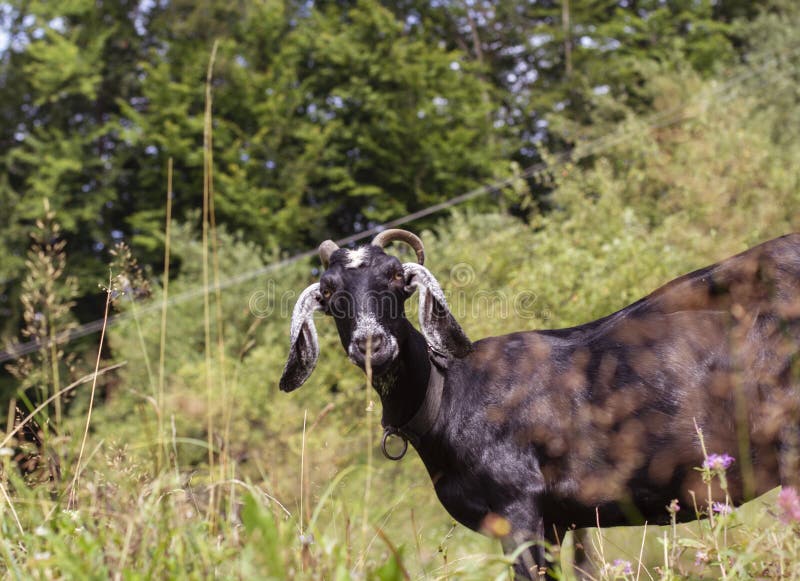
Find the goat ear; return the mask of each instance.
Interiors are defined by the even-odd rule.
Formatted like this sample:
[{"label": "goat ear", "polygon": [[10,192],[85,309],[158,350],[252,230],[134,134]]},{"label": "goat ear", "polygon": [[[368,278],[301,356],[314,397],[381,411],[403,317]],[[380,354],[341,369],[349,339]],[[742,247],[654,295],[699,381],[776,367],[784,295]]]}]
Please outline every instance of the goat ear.
[{"label": "goat ear", "polygon": [[419,264],[407,263],[403,265],[406,281],[406,291],[410,295],[415,289],[419,289],[419,319],[421,330],[431,350],[442,355],[459,358],[466,356],[472,349],[472,344],[450,311],[443,292],[437,280],[428,270]]},{"label": "goat ear", "polygon": [[280,389],[285,392],[289,392],[298,388],[308,379],[316,365],[319,354],[319,347],[316,330],[313,319],[313,313],[322,308],[319,290],[319,283],[314,283],[303,291],[294,307],[291,324],[291,345],[289,355],[279,385]]}]

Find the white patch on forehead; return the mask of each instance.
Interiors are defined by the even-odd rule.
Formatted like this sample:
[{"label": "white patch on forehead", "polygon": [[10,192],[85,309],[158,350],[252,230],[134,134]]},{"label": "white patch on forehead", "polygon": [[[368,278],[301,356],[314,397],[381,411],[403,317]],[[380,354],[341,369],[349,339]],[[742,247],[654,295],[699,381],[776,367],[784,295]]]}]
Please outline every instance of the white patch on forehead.
[{"label": "white patch on forehead", "polygon": [[351,269],[358,268],[364,265],[368,257],[369,250],[367,246],[363,246],[354,250],[347,250],[346,255],[347,261],[345,264],[345,268]]}]

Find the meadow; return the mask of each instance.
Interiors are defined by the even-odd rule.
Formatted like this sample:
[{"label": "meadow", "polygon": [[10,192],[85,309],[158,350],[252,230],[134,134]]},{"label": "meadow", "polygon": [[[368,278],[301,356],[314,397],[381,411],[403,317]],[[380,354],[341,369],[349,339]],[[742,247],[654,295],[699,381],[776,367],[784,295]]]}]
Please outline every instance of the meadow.
[{"label": "meadow", "polygon": [[[70,343],[54,343],[10,363],[20,389],[10,405],[6,431],[0,434],[0,570],[11,579],[507,579],[513,576],[498,542],[456,525],[436,500],[427,472],[413,451],[396,464],[380,455],[380,405],[361,372],[346,361],[333,325],[319,318],[321,358],[308,384],[289,396],[276,387],[288,352],[289,314],[299,292],[320,275],[316,256],[287,262],[213,222],[213,159],[205,152],[206,196],[196,199],[194,221],[164,220],[170,268],[157,273],[139,265],[132,250],[120,245],[109,258],[108,279],[94,281],[107,304],[97,332]],[[705,78],[691,71],[645,71],[653,112],[643,116],[599,94],[596,112],[613,131],[582,136],[570,161],[544,150],[545,167],[531,177],[551,193],[533,203],[523,182],[481,203],[454,207],[421,232],[430,269],[444,286],[456,316],[471,339],[525,329],[559,328],[593,320],[629,304],[673,278],[800,227],[800,54],[789,36],[718,78]],[[593,555],[592,579],[800,579],[800,502],[794,490],[774,491],[739,508],[697,506],[702,521],[674,526],[586,530],[551,548],[555,576],[574,579],[569,557],[578,541]],[[71,248],[57,243],[59,214],[48,210],[36,226],[22,289],[23,305],[46,304],[56,322],[73,308],[66,260]],[[24,319],[25,339],[45,339],[32,305]],[[724,480],[725,467],[699,467],[707,480]],[[26,393],[48,402],[22,425],[36,404]],[[205,128],[211,136],[211,110]]]}]

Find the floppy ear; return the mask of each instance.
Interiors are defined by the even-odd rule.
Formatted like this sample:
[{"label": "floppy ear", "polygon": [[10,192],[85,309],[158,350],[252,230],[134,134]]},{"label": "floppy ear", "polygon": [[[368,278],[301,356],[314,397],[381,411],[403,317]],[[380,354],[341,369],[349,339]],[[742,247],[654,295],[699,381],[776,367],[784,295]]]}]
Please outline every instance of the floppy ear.
[{"label": "floppy ear", "polygon": [[419,289],[419,319],[421,330],[431,350],[438,354],[458,358],[466,356],[472,349],[472,344],[450,311],[443,292],[437,280],[425,267],[415,263],[405,263],[403,267],[406,280],[406,289],[409,294],[413,293],[414,289]]},{"label": "floppy ear", "polygon": [[319,283],[314,283],[305,289],[301,294],[294,308],[291,323],[291,343],[289,355],[279,385],[280,389],[285,392],[293,391],[302,385],[311,374],[317,362],[319,353],[319,346],[313,318],[313,312],[322,309]]}]

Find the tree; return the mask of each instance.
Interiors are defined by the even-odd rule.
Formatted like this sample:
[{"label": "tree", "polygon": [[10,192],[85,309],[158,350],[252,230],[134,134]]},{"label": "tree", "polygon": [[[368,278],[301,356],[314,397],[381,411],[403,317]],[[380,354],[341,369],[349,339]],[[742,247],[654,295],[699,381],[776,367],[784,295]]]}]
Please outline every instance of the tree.
[{"label": "tree", "polygon": [[[250,3],[222,38],[214,73],[214,135],[216,166],[217,211],[221,221],[267,248],[300,249],[316,243],[322,237],[346,234],[457,194],[492,177],[505,153],[492,139],[491,104],[482,102],[480,96],[491,89],[459,51],[441,49],[433,42],[408,35],[392,13],[375,2],[362,2],[352,7],[322,7],[304,15],[279,2]],[[134,122],[124,136],[131,141],[133,156],[158,172],[142,168],[144,189],[156,192],[166,158],[174,157],[182,188],[176,207],[196,205],[200,190],[201,81],[211,41],[199,47],[196,35],[186,32],[171,40],[161,59],[152,54],[143,88],[145,107],[126,106],[126,116]],[[145,238],[155,231],[145,223],[156,220],[161,195],[139,206],[128,223]],[[163,12],[155,27],[175,21],[181,3]],[[199,16],[181,13],[183,22],[204,22]]]},{"label": "tree", "polygon": [[213,74],[216,209],[219,223],[271,252],[305,249],[327,236],[337,237],[443,200],[510,171],[511,160],[525,166],[539,160],[539,145],[561,151],[588,137],[606,132],[627,111],[648,112],[657,96],[646,82],[650,69],[691,67],[708,76],[745,49],[738,18],[751,16],[754,9],[737,0],[539,0],[526,2],[474,0],[322,1],[280,0],[174,0],[161,2],[72,0],[59,3],[15,0],[0,12],[12,42],[0,58],[0,202],[7,223],[0,231],[0,307],[14,303],[13,290],[23,268],[29,231],[46,196],[60,217],[70,254],[69,271],[81,278],[103,281],[107,248],[121,238],[131,242],[144,263],[160,269],[167,159],[175,160],[175,219],[192,220],[202,194],[204,83],[212,44],[220,42]]},{"label": "tree", "polygon": [[211,45],[218,39],[220,46],[213,73],[215,181],[218,222],[267,249],[297,250],[316,243],[322,237],[346,234],[459,193],[493,177],[507,152],[492,137],[491,104],[480,98],[492,89],[459,50],[440,48],[434,40],[408,35],[403,23],[375,1],[351,6],[314,8],[306,4],[271,0],[231,3],[215,0],[143,4],[132,0],[113,3],[75,0],[65,3],[15,3],[6,15],[13,42],[1,57],[0,117],[8,121],[0,130],[0,203],[9,222],[0,237],[7,258],[0,267],[0,279],[8,290],[23,268],[28,230],[41,212],[41,200],[46,196],[61,219],[70,254],[68,271],[82,279],[104,280],[107,247],[119,239],[131,239],[144,262],[158,266],[161,254],[166,160],[175,159],[176,220],[190,219],[201,201],[204,83]]},{"label": "tree", "polygon": [[96,3],[92,0],[72,0],[64,3],[32,2],[13,2],[9,13],[11,44],[2,56],[0,75],[4,82],[0,86],[0,116],[5,122],[0,130],[0,207],[4,212],[5,225],[0,240],[4,258],[0,267],[0,289],[11,289],[1,293],[14,300],[29,238],[27,232],[42,214],[42,199],[47,198],[62,222],[64,236],[70,250],[69,272],[74,275],[102,281],[103,263],[97,259],[117,229],[111,214],[117,195],[116,182],[121,169],[114,163],[120,143],[111,123],[119,110],[118,101],[133,98],[137,75],[136,55],[145,41],[136,29],[141,25],[140,2],[130,1]]},{"label": "tree", "polygon": [[[720,66],[733,60],[740,27],[733,19],[741,14],[739,1],[719,2],[688,0],[541,0],[522,2],[514,0],[464,0],[435,2],[408,0],[403,2],[386,2],[414,33],[446,42],[448,46],[460,49],[481,65],[494,88],[497,124],[503,126],[519,146],[514,157],[525,164],[538,159],[536,143],[562,149],[579,139],[581,129],[597,121],[593,114],[598,96],[608,95],[642,113],[652,108],[652,96],[641,90],[643,80],[652,66],[671,68],[689,66],[706,75],[714,74]],[[752,15],[755,6],[768,3],[751,3],[747,13]]]}]

